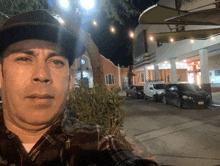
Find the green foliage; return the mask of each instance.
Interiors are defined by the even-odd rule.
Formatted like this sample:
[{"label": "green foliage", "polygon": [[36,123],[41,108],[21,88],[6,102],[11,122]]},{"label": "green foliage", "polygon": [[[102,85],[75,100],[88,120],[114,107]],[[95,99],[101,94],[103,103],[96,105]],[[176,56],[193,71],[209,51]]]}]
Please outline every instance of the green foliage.
[{"label": "green foliage", "polygon": [[124,24],[129,20],[131,21],[131,18],[136,17],[140,15],[141,11],[134,6],[133,4],[133,0],[102,0],[102,5],[107,14],[109,18],[113,19],[123,25]]},{"label": "green foliage", "polygon": [[130,150],[132,150],[131,146],[120,132],[120,127],[122,127],[126,113],[123,107],[124,102],[125,104],[124,98],[121,97],[117,94],[120,90],[120,88],[112,88],[110,92],[103,83],[102,85],[97,84],[91,89],[81,88],[77,90],[74,90],[69,93],[69,98],[66,103],[66,107],[71,110],[75,111],[76,116],[81,122],[85,124],[94,123],[104,126],[105,130],[106,133],[117,136],[117,137],[125,143]]},{"label": "green foliage", "polygon": [[8,15],[8,16],[12,16],[20,13],[34,10],[39,9],[48,9],[48,3],[44,0],[0,0],[1,5],[0,7],[0,11]]},{"label": "green foliage", "polygon": [[[147,8],[146,4],[150,4],[146,1],[136,0],[98,0],[99,4],[101,4],[103,10],[107,13],[108,17],[116,22],[121,23],[119,24],[124,25],[128,22],[131,22],[135,17],[137,21],[137,19],[141,13],[141,12]],[[42,9],[49,10],[54,14],[62,16],[63,11],[59,6],[58,0],[54,0],[52,7],[49,6],[48,0],[0,0],[0,12],[6,14],[10,17],[17,14],[38,9]],[[81,5],[76,5],[79,0],[77,1],[73,0],[69,0],[72,5],[70,15],[75,14],[75,8],[81,7],[79,6]],[[157,0],[153,0],[152,6],[155,2],[159,1]]]}]

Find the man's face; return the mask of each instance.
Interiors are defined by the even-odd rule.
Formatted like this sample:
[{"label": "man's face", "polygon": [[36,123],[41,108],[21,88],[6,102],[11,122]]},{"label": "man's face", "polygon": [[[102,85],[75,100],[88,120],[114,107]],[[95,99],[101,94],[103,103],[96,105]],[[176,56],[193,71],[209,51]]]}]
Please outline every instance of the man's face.
[{"label": "man's face", "polygon": [[69,67],[68,60],[64,56],[60,46],[54,43],[38,40],[26,40],[10,45],[4,53],[5,57],[3,61],[3,70],[0,74],[0,87],[2,90],[2,95],[4,118],[8,120],[17,126],[26,129],[38,129],[50,125],[63,111],[65,99],[66,99],[68,90],[71,89],[72,78],[69,74]]}]

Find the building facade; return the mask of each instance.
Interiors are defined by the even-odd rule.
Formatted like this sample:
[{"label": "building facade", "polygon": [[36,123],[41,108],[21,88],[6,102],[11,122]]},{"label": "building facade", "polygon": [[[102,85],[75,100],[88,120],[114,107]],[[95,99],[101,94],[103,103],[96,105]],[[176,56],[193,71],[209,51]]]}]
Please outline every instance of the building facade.
[{"label": "building facade", "polygon": [[[128,86],[128,76],[129,68],[126,68],[122,66],[120,67],[119,65],[117,66],[112,62],[108,59],[106,58],[102,55],[100,55],[102,60],[104,77],[103,80],[108,90],[111,90],[111,88],[117,88],[126,89]],[[84,87],[93,88],[93,78],[94,80],[92,68],[89,56],[87,52],[80,58],[76,59],[71,67],[73,76],[74,78],[74,87],[77,88],[79,87],[79,81],[83,78]]]},{"label": "building facade", "polygon": [[[216,34],[212,35],[205,39],[184,39],[175,41],[175,35],[170,37],[169,42],[164,42],[155,40],[152,34],[173,32],[172,30],[176,28],[176,25],[156,24],[139,24],[135,30],[135,38],[133,43],[134,53],[134,68],[133,72],[137,73],[135,77],[134,84],[141,78],[141,81],[148,80],[162,80],[169,83],[186,82],[197,84],[209,93],[212,91],[220,91],[220,35]],[[219,4],[214,4],[215,0],[202,0],[182,5],[180,9],[184,11],[196,11],[219,8]],[[141,18],[145,12],[147,19],[147,14],[151,12],[154,7],[160,8],[160,5],[164,5],[163,9],[175,8],[175,0],[160,0],[157,6],[153,6],[145,10],[140,17]],[[219,26],[209,25],[187,25],[183,27],[184,31],[195,30],[203,30],[215,28],[219,28]],[[158,18],[167,13],[162,13],[164,11],[160,9],[161,13],[158,11]],[[138,83],[142,86],[142,81]],[[211,5],[207,4],[214,3]]]}]

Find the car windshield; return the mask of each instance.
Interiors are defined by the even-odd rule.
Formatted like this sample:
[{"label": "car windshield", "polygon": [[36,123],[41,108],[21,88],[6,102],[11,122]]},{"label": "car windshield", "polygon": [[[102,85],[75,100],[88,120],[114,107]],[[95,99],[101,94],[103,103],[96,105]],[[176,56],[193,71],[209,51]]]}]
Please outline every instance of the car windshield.
[{"label": "car windshield", "polygon": [[139,90],[143,90],[143,86],[137,86],[136,89]]},{"label": "car windshield", "polygon": [[197,85],[193,84],[180,84],[182,85],[178,85],[178,90],[183,91],[191,91],[196,92],[197,91],[201,91],[201,90]]},{"label": "car windshield", "polygon": [[164,89],[165,88],[165,84],[154,84],[153,87],[154,85],[154,89]]}]

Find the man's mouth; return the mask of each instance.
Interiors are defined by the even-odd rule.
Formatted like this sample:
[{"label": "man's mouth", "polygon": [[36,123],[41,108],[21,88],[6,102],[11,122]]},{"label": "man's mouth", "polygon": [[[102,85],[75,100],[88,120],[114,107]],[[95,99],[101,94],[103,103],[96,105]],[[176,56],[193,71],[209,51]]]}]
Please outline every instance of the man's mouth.
[{"label": "man's mouth", "polygon": [[36,99],[50,99],[54,98],[54,96],[49,94],[32,94],[28,96],[27,97],[27,98]]}]

